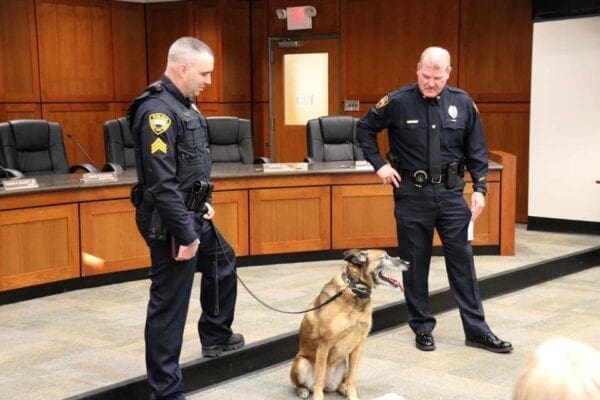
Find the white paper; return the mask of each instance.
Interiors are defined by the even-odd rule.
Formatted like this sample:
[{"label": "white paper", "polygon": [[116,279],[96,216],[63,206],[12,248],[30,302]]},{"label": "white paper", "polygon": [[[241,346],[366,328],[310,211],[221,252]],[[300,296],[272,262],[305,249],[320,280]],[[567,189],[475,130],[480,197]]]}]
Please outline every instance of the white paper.
[{"label": "white paper", "polygon": [[474,223],[472,220],[469,222],[468,229],[468,241],[472,241],[474,237]]}]

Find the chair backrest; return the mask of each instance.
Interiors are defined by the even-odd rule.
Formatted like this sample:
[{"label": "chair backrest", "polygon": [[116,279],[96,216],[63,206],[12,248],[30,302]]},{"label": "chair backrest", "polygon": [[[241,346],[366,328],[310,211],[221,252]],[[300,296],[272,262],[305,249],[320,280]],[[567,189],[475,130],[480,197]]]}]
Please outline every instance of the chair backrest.
[{"label": "chair backrest", "polygon": [[58,123],[41,120],[14,120],[0,124],[0,150],[4,163],[4,167],[21,171],[25,175],[69,174],[69,167],[62,135],[62,129]]},{"label": "chair backrest", "polygon": [[356,140],[356,125],[359,119],[351,116],[339,115],[341,116],[326,116],[312,119],[307,122],[307,137],[308,157],[313,161],[325,162],[332,161],[349,161],[364,160],[364,156]]},{"label": "chair backrest", "polygon": [[135,156],[133,136],[129,128],[126,117],[121,117],[113,120],[106,121],[104,125],[104,137],[106,161],[109,163],[115,163],[119,165],[125,170],[131,168],[135,168]]},{"label": "chair backrest", "polygon": [[208,127],[208,137],[211,154],[212,163],[251,164],[254,162],[254,156],[252,140],[251,125],[249,120],[235,117],[207,117]]}]

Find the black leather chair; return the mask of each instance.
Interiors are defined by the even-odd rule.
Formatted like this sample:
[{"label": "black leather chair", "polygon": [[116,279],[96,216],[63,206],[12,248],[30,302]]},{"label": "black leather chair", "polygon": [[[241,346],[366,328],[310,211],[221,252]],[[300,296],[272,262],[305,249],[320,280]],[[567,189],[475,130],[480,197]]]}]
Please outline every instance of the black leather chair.
[{"label": "black leather chair", "polygon": [[21,173],[26,176],[57,174],[66,174],[82,169],[88,172],[98,172],[93,165],[86,163],[69,166],[62,135],[62,129],[58,123],[44,120],[14,120],[0,123],[0,151],[5,163],[4,167]]},{"label": "black leather chair", "polygon": [[364,160],[363,154],[356,140],[356,125],[359,118],[341,115],[339,116],[326,116],[312,119],[307,122],[307,137],[308,157],[306,157],[306,162],[354,161],[359,161]]},{"label": "black leather chair", "polygon": [[106,121],[104,125],[104,132],[105,154],[107,162],[102,169],[105,171],[120,171],[128,169],[135,168],[135,163],[134,140],[125,117],[121,117],[117,119]]},{"label": "black leather chair", "polygon": [[208,127],[208,135],[212,164],[257,164],[269,162],[269,159],[264,157],[255,158],[253,149],[251,125],[249,120],[235,117],[207,117]]}]

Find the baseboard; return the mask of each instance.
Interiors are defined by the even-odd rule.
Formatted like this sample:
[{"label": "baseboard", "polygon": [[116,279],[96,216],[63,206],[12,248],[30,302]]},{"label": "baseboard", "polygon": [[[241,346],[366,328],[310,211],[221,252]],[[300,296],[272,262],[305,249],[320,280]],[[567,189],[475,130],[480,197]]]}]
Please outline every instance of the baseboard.
[{"label": "baseboard", "polygon": [[527,230],[547,231],[552,232],[568,233],[589,234],[600,235],[600,222],[583,221],[551,218],[537,217],[529,216],[527,222]]},{"label": "baseboard", "polygon": [[[290,332],[249,345],[242,349],[214,359],[201,359],[182,365],[183,378],[186,392],[197,391],[222,382],[292,359],[298,350],[298,332]],[[526,288],[544,282],[600,265],[600,246],[594,248],[518,268],[486,277],[479,281],[480,292],[483,300]],[[103,400],[126,399],[133,400],[149,398],[150,391],[145,375],[136,378],[75,396],[67,399]],[[372,333],[397,327],[407,323],[408,319],[408,311],[404,300],[377,307],[374,311]],[[457,308],[449,287],[430,292],[429,305],[431,313],[436,314]]]}]

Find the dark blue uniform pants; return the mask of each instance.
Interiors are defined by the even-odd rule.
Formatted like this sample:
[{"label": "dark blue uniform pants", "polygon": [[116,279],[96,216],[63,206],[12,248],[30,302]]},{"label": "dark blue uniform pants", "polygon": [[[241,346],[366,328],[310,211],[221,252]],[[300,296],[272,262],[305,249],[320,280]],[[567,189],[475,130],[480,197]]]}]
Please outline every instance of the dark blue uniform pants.
[{"label": "dark blue uniform pants", "polygon": [[[211,223],[196,217],[196,229],[200,238],[200,245],[197,256],[187,262],[177,262],[173,259],[170,242],[153,240],[150,244],[152,267],[150,273],[151,283],[145,331],[147,375],[152,389],[151,399],[184,399],[179,361],[182,344],[183,333],[187,315],[194,274],[197,270],[202,272],[200,296],[202,311],[198,324],[198,329],[201,343],[205,346],[215,345],[227,341],[230,337],[237,291],[235,270],[236,262],[233,250],[221,236],[222,249],[217,243],[218,231],[213,230]],[[215,256],[218,261],[215,269]],[[218,287],[214,282],[218,279]]]},{"label": "dark blue uniform pants", "polygon": [[419,189],[407,178],[402,181],[399,188],[394,190],[395,202],[395,211],[400,257],[410,262],[410,267],[403,275],[406,302],[409,310],[409,326],[416,332],[430,332],[434,329],[436,320],[428,310],[428,279],[431,257],[434,226],[442,239],[447,273],[451,290],[457,302],[465,334],[469,336],[487,333],[489,328],[485,321],[475,272],[472,248],[467,236],[468,225],[471,217],[471,212],[463,197],[464,182],[459,178],[456,187],[448,190],[444,184],[431,184]]}]

